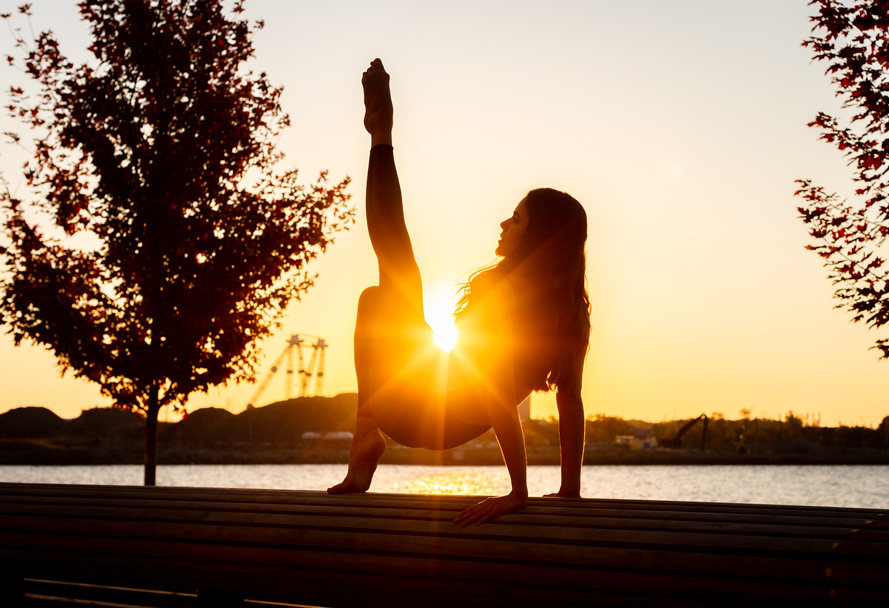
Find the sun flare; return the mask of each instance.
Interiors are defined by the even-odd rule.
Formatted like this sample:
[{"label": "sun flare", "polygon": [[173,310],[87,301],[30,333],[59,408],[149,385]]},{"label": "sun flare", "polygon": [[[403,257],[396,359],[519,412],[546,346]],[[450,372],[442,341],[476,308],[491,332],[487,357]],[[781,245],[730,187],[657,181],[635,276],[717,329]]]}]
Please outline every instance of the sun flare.
[{"label": "sun flare", "polygon": [[426,321],[432,329],[434,342],[441,349],[449,352],[456,344],[458,337],[458,333],[453,321],[453,304],[447,289],[427,292],[424,302]]},{"label": "sun flare", "polygon": [[433,338],[436,345],[440,348],[448,352],[453,349],[456,344],[458,336],[458,333],[456,328],[450,320],[447,320],[447,323],[442,323],[437,326],[430,324],[433,328]]}]

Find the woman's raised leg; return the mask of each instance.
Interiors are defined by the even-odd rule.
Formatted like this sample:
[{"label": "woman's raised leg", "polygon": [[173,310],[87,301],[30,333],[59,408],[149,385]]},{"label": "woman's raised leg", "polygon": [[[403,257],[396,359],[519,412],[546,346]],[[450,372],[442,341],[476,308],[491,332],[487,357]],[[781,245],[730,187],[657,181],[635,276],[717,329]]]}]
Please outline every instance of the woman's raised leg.
[{"label": "woman's raised leg", "polygon": [[387,75],[379,60],[375,60],[362,78],[365,95],[365,125],[371,135],[372,141],[367,181],[366,210],[368,232],[379,265],[379,286],[366,289],[359,300],[355,334],[355,365],[358,384],[358,419],[350,451],[348,472],[343,482],[327,490],[333,494],[366,491],[369,487],[378,462],[385,448],[385,441],[374,418],[375,407],[385,405],[379,397],[383,387],[390,386],[393,379],[410,356],[408,351],[424,321],[421,279],[404,218],[402,198],[391,145],[392,108]]}]

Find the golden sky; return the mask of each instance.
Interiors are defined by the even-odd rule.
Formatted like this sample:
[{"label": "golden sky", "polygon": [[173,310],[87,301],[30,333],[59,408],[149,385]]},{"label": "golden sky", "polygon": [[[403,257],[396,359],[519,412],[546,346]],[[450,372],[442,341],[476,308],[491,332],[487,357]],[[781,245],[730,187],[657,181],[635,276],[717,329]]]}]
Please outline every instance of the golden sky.
[{"label": "golden sky", "polygon": [[[391,74],[396,114],[395,146],[409,226],[424,280],[431,323],[446,321],[456,284],[492,260],[501,222],[530,188],[549,186],[567,191],[583,203],[589,216],[588,273],[593,329],[583,391],[586,412],[657,421],[720,412],[733,419],[745,408],[757,416],[777,417],[789,411],[820,417],[821,424],[875,425],[889,412],[886,384],[889,367],[870,347],[877,336],[833,307],[832,288],[816,255],[806,251],[807,231],[797,218],[794,179],[809,177],[842,195],[851,192],[851,174],[842,157],[805,125],[820,110],[838,110],[828,78],[800,44],[810,31],[807,0],[498,1],[291,2],[247,0],[247,15],[267,22],[256,38],[255,68],[285,87],[283,105],[294,123],[279,142],[287,165],[299,167],[306,183],[325,167],[333,178],[351,175],[353,202],[362,206],[369,137],[363,132],[360,75],[372,58],[380,56]],[[292,306],[277,335],[265,344],[264,375],[294,332],[322,336],[327,340],[325,394],[356,390],[350,342],[358,293],[377,279],[362,210],[357,225],[316,262],[317,286]],[[45,405],[64,417],[76,417],[83,408],[109,404],[92,385],[60,377],[51,355],[28,345],[16,349],[7,335],[0,340],[0,411],[27,405]],[[34,29],[54,29],[67,53],[81,58],[86,36],[72,0],[34,0]],[[212,405],[241,412],[256,387],[235,384],[192,397],[188,409]],[[0,168],[15,188],[20,162],[8,146],[0,147]],[[555,414],[554,398],[537,394],[532,403],[535,418]],[[273,379],[259,404],[284,398],[283,373]],[[19,3],[0,0],[3,13]]]}]

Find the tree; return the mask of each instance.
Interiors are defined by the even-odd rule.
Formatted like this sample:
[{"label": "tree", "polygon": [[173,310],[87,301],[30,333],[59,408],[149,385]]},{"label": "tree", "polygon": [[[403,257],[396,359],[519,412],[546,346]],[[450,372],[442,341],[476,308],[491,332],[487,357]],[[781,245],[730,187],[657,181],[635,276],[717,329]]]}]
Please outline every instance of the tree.
[{"label": "tree", "polygon": [[[818,6],[818,13],[813,18],[813,35],[802,43],[811,49],[815,60],[826,62],[828,74],[851,117],[847,127],[838,119],[822,112],[808,125],[821,130],[820,139],[833,144],[844,154],[855,171],[855,190],[852,199],[843,199],[806,179],[798,180],[799,188],[796,194],[805,201],[798,209],[815,243],[806,247],[822,257],[830,278],[836,287],[834,296],[839,300],[838,308],[848,308],[856,322],[865,321],[868,326],[877,329],[889,322],[889,272],[884,268],[886,239],[889,234],[889,65],[889,0],[859,0],[842,2],[835,0],[815,0],[809,3]],[[889,338],[879,338],[875,346],[881,353],[881,358],[889,358]]]},{"label": "tree", "polygon": [[[273,144],[289,119],[280,106],[281,89],[242,65],[253,55],[252,34],[263,25],[242,20],[243,1],[235,2],[233,16],[225,16],[221,0],[83,0],[78,7],[91,32],[91,65],[75,65],[63,56],[52,33],[40,33],[29,45],[14,29],[21,58],[7,57],[9,64],[23,68],[38,93],[30,97],[22,87],[12,87],[8,111],[31,129],[31,139],[8,133],[13,142],[33,145],[32,158],[26,163],[27,199],[6,188],[0,197],[5,213],[4,276],[0,277],[0,312],[17,345],[26,339],[52,350],[62,370],[93,382],[120,407],[146,415],[145,484],[155,484],[157,416],[164,405],[180,410],[190,394],[233,380],[254,380],[258,341],[269,335],[288,304],[313,284],[305,265],[332,242],[332,234],[353,222],[346,180],[330,186],[325,173],[308,189],[298,184],[296,170],[276,171],[281,156]],[[30,5],[23,5],[19,11],[30,19]]]}]

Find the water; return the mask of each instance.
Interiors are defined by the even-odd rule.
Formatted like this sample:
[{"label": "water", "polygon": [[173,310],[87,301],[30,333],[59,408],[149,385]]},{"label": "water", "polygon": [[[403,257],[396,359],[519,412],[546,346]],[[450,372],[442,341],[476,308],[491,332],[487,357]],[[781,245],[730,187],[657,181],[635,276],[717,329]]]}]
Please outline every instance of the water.
[{"label": "water", "polygon": [[[646,465],[622,466],[584,466],[582,478],[583,497],[606,498],[812,505],[847,507],[889,508],[889,465],[760,466]],[[345,465],[171,465],[157,467],[158,485],[323,490],[342,479],[346,470]],[[378,469],[371,490],[377,492],[494,495],[508,492],[510,483],[504,466],[454,467],[383,465]],[[0,465],[0,482],[19,482],[141,485],[144,468],[134,465],[65,466]],[[530,466],[528,471],[529,491],[533,497],[558,490],[560,469],[556,466]]]}]

